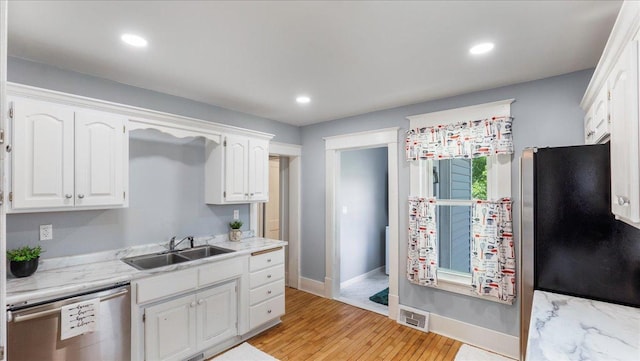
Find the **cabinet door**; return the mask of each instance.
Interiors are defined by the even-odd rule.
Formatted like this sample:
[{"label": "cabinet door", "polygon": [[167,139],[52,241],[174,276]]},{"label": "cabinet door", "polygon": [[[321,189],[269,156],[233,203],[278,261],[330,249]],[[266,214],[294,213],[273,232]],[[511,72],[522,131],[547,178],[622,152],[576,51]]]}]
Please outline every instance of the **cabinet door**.
[{"label": "cabinet door", "polygon": [[125,162],[126,138],[125,123],[126,119],[112,114],[94,111],[83,111],[76,112],[75,129],[75,186],[76,206],[95,206],[122,205],[124,201],[124,190],[125,184],[124,173]]},{"label": "cabinet door", "polygon": [[585,140],[585,144],[593,144],[595,143],[594,136],[595,132],[593,124],[594,120],[594,111],[595,105],[594,103],[585,114],[584,123]]},{"label": "cabinet door", "polygon": [[252,201],[268,201],[269,179],[269,151],[268,149],[269,141],[261,139],[249,139],[249,149],[250,149],[248,162],[249,170],[249,199]]},{"label": "cabinet door", "polygon": [[620,218],[632,223],[640,223],[640,213],[639,174],[640,170],[638,146],[638,102],[638,42],[634,41],[627,46],[616,64],[608,80],[611,97],[609,105],[611,118],[611,182],[612,212]]},{"label": "cabinet door", "polygon": [[204,349],[215,345],[237,335],[237,311],[236,282],[230,282],[225,284],[197,294],[198,311],[197,316],[198,349]]},{"label": "cabinet door", "polygon": [[248,166],[247,164],[249,151],[247,137],[228,135],[226,138],[225,161],[225,201],[229,202],[246,200],[248,195]]},{"label": "cabinet door", "polygon": [[11,205],[13,209],[21,209],[55,207],[72,207],[74,203],[74,109],[52,103],[21,98],[13,98],[13,115],[12,130],[13,134],[12,169],[12,184],[13,200]]},{"label": "cabinet door", "polygon": [[196,299],[195,294],[170,301],[154,306],[146,308],[145,313],[145,325],[144,329],[145,347],[145,360],[182,360],[193,354],[197,351],[196,338]]},{"label": "cabinet door", "polygon": [[609,117],[607,93],[607,87],[603,87],[599,93],[594,103],[593,107],[592,134],[592,143],[597,143],[610,134],[609,125],[610,124]]}]

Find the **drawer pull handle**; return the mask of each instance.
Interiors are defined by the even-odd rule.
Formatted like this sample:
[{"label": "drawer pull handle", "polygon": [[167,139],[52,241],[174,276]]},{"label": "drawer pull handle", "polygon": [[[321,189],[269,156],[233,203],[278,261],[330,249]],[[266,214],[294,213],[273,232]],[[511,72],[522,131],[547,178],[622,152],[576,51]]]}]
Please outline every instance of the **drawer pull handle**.
[{"label": "drawer pull handle", "polygon": [[272,292],[273,291],[269,290],[268,289],[267,294],[271,294]]},{"label": "drawer pull handle", "polygon": [[272,310],[270,309],[266,312],[269,314],[273,313],[272,312]]},{"label": "drawer pull handle", "polygon": [[270,278],[273,276],[270,274],[266,276],[268,277],[266,278]]}]

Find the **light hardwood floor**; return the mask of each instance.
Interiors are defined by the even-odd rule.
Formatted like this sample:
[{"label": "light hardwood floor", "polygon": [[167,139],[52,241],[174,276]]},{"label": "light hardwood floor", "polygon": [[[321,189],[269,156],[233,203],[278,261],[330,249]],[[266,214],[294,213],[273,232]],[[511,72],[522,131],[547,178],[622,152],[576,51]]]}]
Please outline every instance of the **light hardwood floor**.
[{"label": "light hardwood floor", "polygon": [[286,314],[282,319],[282,323],[248,340],[250,344],[280,360],[435,360],[440,361],[453,360],[462,343],[433,333],[426,333],[401,325],[385,316],[336,301],[320,297],[298,290],[286,288]]}]

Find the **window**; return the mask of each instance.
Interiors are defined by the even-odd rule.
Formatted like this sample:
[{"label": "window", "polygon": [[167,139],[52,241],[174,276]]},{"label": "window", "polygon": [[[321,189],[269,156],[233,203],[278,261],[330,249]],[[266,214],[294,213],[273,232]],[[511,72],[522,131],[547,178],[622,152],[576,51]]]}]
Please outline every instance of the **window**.
[{"label": "window", "polygon": [[[433,159],[420,159],[411,163],[411,195],[437,199],[438,269],[438,288],[468,294],[468,289],[459,285],[469,285],[471,280],[470,247],[472,234],[471,229],[471,211],[472,199],[492,200],[511,196],[511,155],[499,155],[473,158]],[[411,129],[448,124],[503,115],[510,116],[510,104],[512,100],[505,101],[409,117]]]}]

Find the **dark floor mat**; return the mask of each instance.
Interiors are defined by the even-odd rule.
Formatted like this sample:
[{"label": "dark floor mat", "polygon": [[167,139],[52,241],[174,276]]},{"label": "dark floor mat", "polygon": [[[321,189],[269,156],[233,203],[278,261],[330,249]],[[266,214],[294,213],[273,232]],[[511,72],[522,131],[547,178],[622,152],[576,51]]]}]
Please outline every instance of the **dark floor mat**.
[{"label": "dark floor mat", "polygon": [[369,297],[369,301],[370,300],[377,303],[385,305],[388,305],[388,298],[389,288],[387,288]]}]

